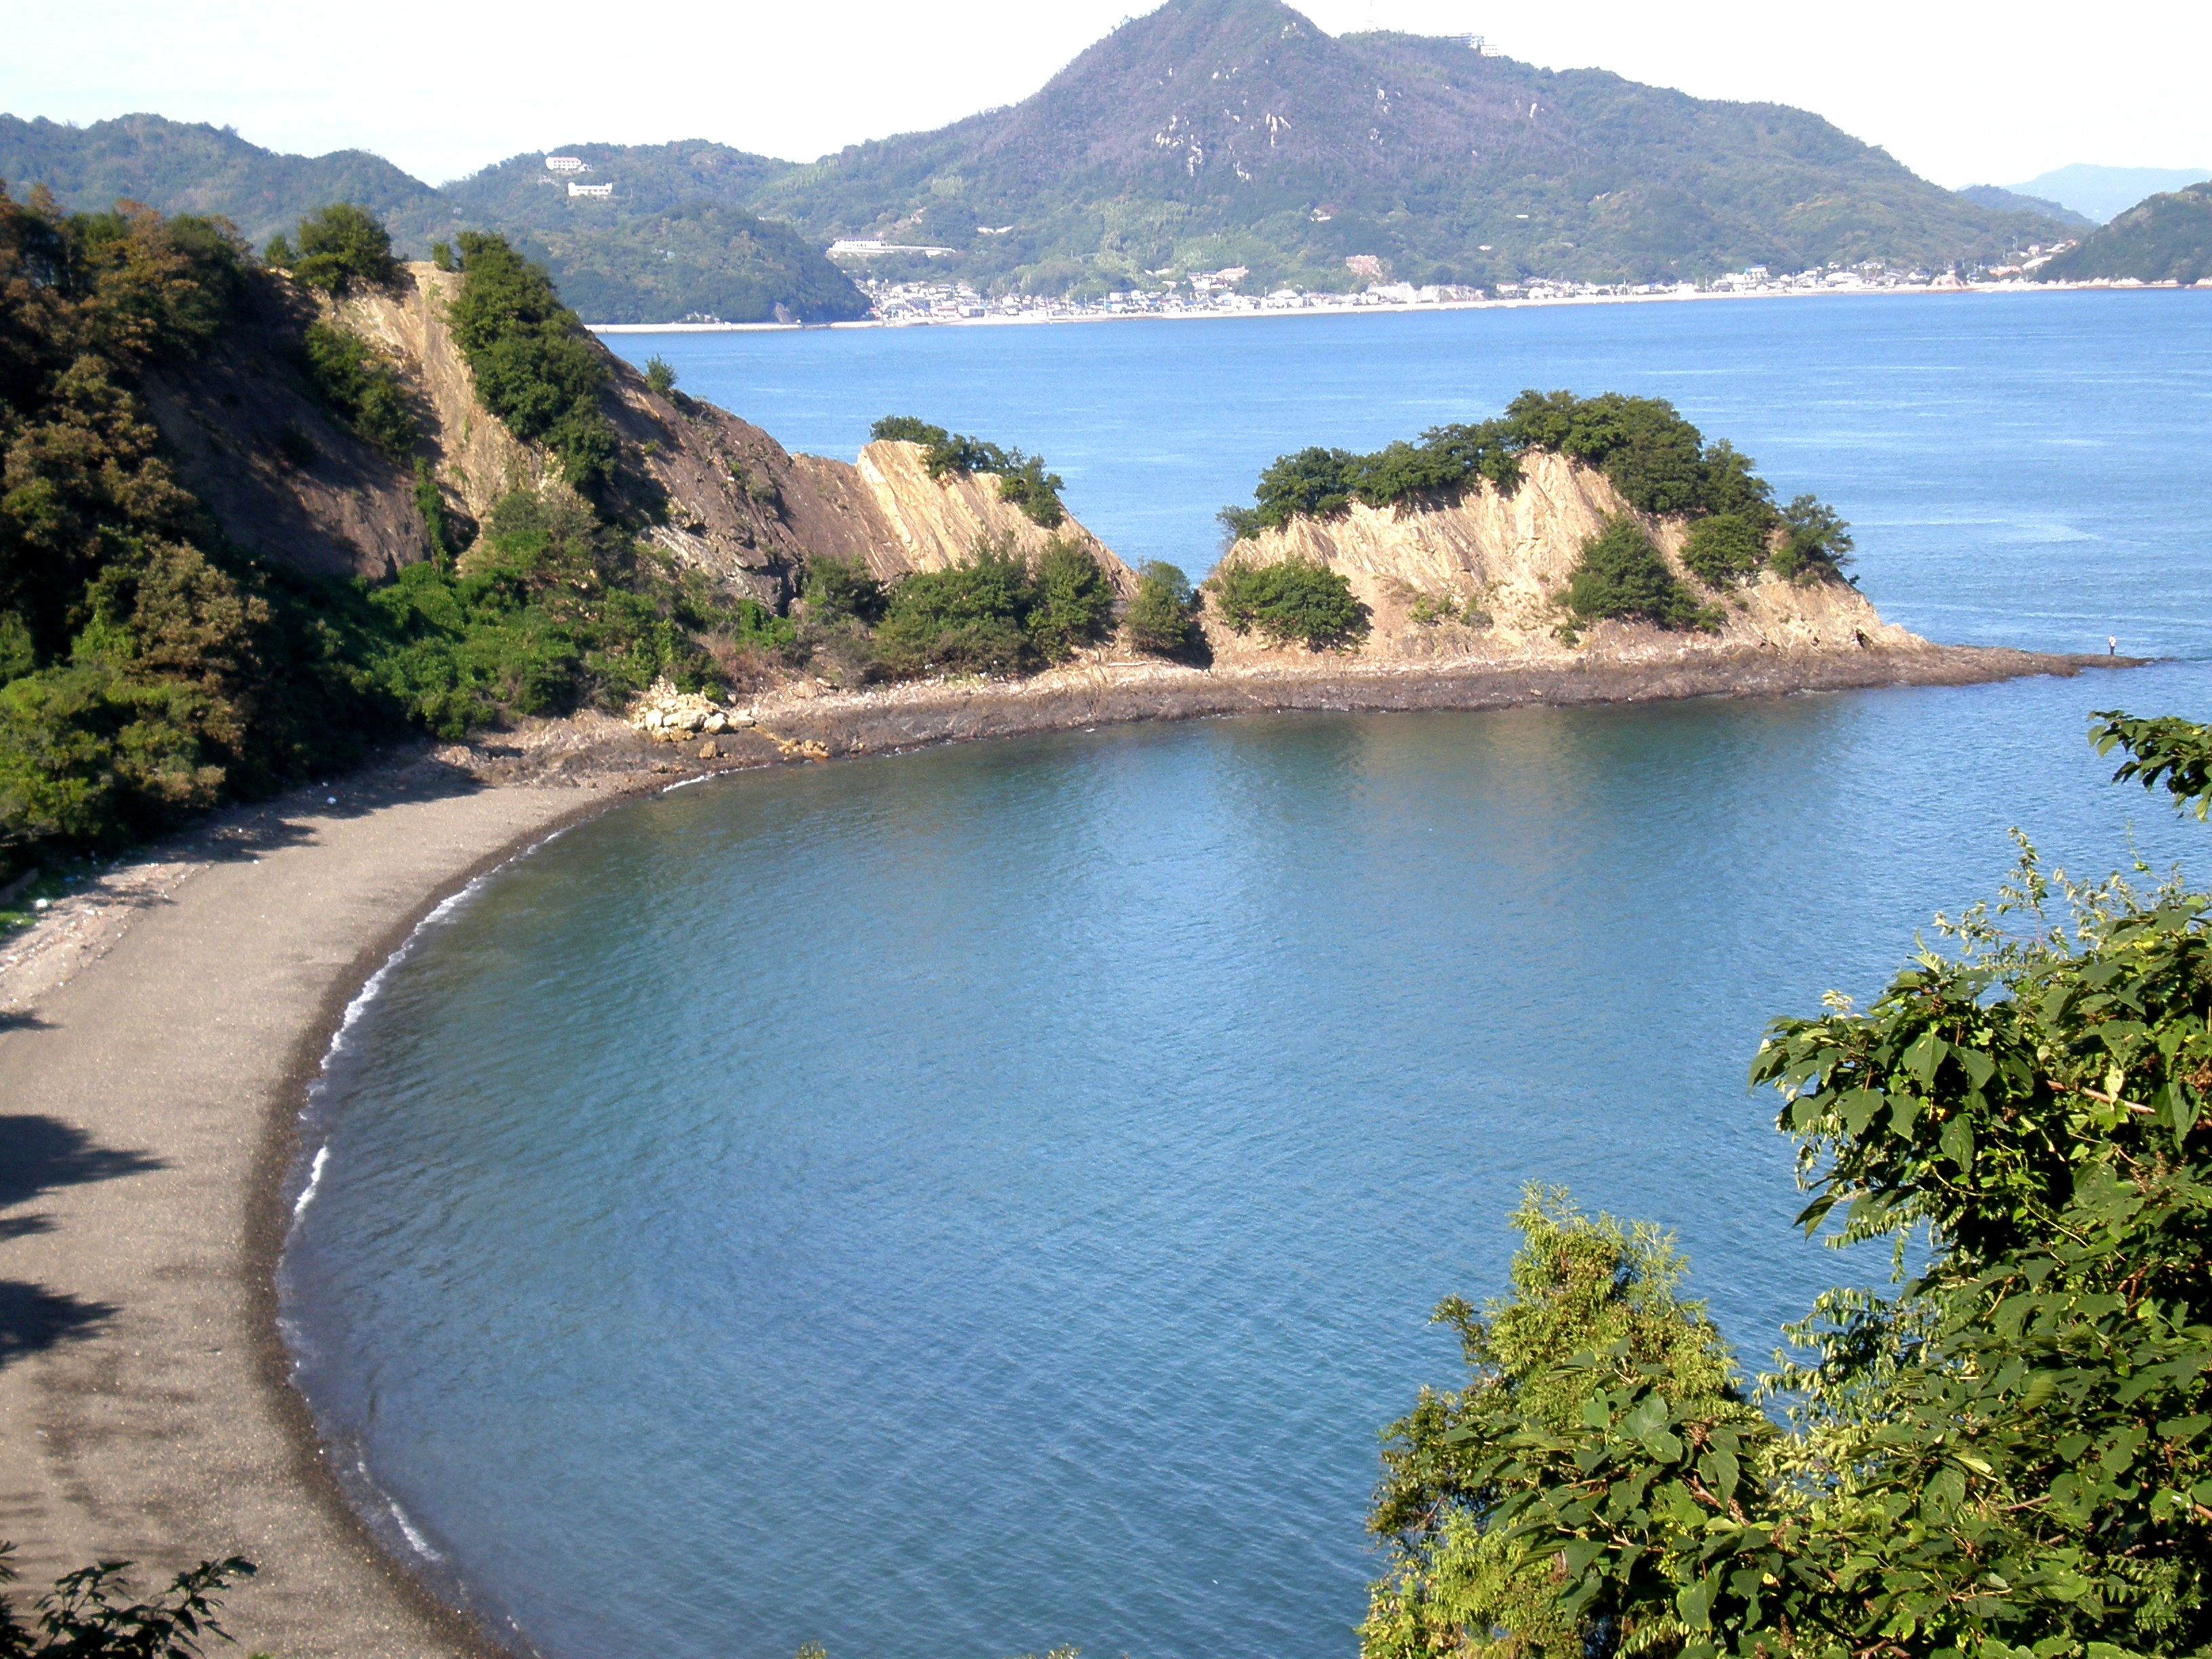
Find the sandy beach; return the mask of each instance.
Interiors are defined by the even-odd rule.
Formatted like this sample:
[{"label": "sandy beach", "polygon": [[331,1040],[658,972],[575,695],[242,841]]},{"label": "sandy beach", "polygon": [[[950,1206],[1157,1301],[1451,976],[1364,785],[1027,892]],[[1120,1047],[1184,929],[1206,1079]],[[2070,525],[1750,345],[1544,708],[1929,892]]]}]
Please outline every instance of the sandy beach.
[{"label": "sandy beach", "polygon": [[300,1104],[348,1000],[434,904],[566,821],[709,770],[1121,720],[1273,709],[1473,708],[1976,682],[2129,662],[1943,649],[1554,670],[1248,675],[1073,673],[1003,687],[913,686],[864,694],[794,691],[761,702],[759,727],[726,740],[718,756],[653,744],[604,717],[495,734],[216,818],[109,872],[0,949],[0,1536],[20,1545],[21,1593],[97,1557],[139,1561],[142,1583],[206,1558],[246,1554],[262,1573],[231,1595],[225,1619],[246,1652],[373,1656],[482,1654],[497,1650],[387,1559],[339,1499],[288,1374],[272,1286]]}]

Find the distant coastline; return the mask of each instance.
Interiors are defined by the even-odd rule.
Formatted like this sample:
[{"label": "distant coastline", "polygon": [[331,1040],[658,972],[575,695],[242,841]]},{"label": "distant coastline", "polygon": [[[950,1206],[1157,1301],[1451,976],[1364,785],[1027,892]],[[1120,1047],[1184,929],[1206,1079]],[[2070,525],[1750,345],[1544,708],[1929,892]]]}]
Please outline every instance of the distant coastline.
[{"label": "distant coastline", "polygon": [[[2077,283],[2011,281],[1948,285],[1908,284],[1825,289],[1775,288],[1760,289],[1523,296],[1426,301],[1337,302],[1338,295],[1308,295],[1297,305],[1255,304],[1234,307],[1110,308],[1103,306],[1070,313],[1026,313],[888,319],[878,318],[821,324],[771,322],[587,323],[593,335],[697,334],[957,326],[1033,326],[1150,320],[1184,321],[1405,313],[1568,307],[1852,298],[1904,295],[1962,296],[2109,291],[2187,292],[2179,283],[2099,279]],[[2194,289],[2212,292],[2212,279],[2193,284]]]}]

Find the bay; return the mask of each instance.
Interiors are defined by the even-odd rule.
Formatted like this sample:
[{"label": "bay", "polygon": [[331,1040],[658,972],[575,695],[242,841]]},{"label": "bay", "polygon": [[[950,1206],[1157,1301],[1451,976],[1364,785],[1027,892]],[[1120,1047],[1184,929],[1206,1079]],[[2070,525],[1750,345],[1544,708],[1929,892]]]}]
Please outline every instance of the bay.
[{"label": "bay", "polygon": [[1074,1641],[1093,1654],[1347,1656],[1376,1560],[1360,1531],[1380,1424],[1458,1370],[1432,1304],[1501,1289],[1509,1211],[1528,1181],[1675,1227],[1717,1318],[1754,1365],[1820,1285],[1881,1269],[1799,1240],[1789,1148],[1742,1079],[1766,1018],[1878,988],[1929,915],[1991,891],[2018,824],[2077,869],[2201,856],[2202,830],[2107,775],[2080,738],[2093,708],[2204,712],[2212,541],[2203,512],[2212,418],[2212,296],[2153,294],[1831,300],[1086,326],[617,337],[797,447],[850,455],[877,414],[907,411],[1047,454],[1078,514],[1127,557],[1211,562],[1210,515],[1277,453],[1312,441],[1362,447],[1495,409],[1524,385],[1658,393],[1757,456],[1784,495],[1817,489],[1857,525],[1863,585],[1887,616],[1942,639],[2162,654],[2154,668],[1993,686],[1603,710],[1251,719],[1072,733],[721,781],[619,811],[538,848],[422,933],[353,1028],[311,1113],[308,1145],[330,1155],[279,1275],[300,1382],[373,1521],[444,1587],[550,1654],[949,1656],[994,1659]]}]

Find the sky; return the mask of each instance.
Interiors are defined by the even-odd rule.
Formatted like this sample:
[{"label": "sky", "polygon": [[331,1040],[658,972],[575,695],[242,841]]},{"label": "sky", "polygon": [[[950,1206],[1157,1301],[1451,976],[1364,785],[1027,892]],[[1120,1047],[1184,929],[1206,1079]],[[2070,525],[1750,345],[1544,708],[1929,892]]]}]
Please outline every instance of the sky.
[{"label": "sky", "polygon": [[[544,0],[527,7],[471,0],[396,9],[266,0],[0,0],[0,112],[84,123],[137,110],[234,127],[251,142],[290,152],[368,148],[431,183],[462,175],[508,155],[578,142],[648,143],[697,137],[785,158],[808,159],[868,137],[930,127],[1025,96],[1144,0],[1048,0],[962,7],[923,1],[666,0],[640,9]],[[2025,0],[2001,7],[1948,0],[1699,0],[1694,7],[1626,0],[1501,5],[1454,0],[1314,0],[1301,9],[1332,33],[1377,27],[1438,34],[1480,33],[1507,55],[1553,68],[1595,67],[1706,97],[1775,100],[1815,111],[1940,184],[2014,183],[2067,163],[2212,168],[2212,104],[2202,76],[2212,53],[2212,3],[2160,0],[2093,9]]]}]

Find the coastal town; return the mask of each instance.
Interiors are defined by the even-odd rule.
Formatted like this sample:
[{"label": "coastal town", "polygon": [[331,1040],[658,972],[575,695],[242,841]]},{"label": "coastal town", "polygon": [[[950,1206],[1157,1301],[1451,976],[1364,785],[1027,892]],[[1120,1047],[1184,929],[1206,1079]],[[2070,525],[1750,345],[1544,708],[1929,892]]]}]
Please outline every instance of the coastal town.
[{"label": "coastal town", "polygon": [[[1832,265],[1790,272],[1756,264],[1703,282],[1607,284],[1540,278],[1480,286],[1374,281],[1349,292],[1285,287],[1255,292],[1244,267],[1157,278],[1155,286],[1111,290],[1091,296],[989,294],[953,276],[926,281],[895,280],[854,270],[853,280],[871,304],[868,319],[831,326],[861,327],[1088,321],[1133,317],[1180,318],[1611,303],[1852,294],[2038,291],[2080,287],[2117,288],[2160,286],[2128,278],[2057,284],[2036,279],[2042,265],[2075,244],[2063,242],[2021,251],[2005,264],[1966,270],[1895,269],[1878,260],[1851,266]],[[704,329],[789,326],[777,324],[737,325],[696,313],[675,325],[616,325],[601,332],[642,331],[651,328]],[[890,251],[886,244],[845,244],[830,247],[832,258],[860,249],[872,257]]]}]

